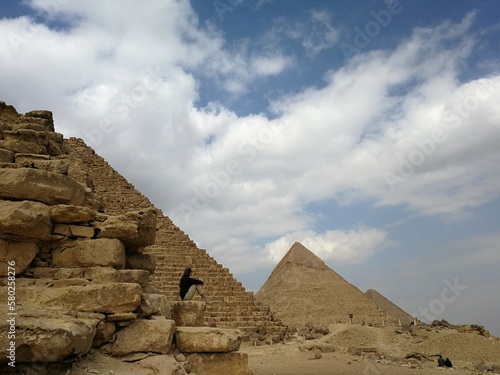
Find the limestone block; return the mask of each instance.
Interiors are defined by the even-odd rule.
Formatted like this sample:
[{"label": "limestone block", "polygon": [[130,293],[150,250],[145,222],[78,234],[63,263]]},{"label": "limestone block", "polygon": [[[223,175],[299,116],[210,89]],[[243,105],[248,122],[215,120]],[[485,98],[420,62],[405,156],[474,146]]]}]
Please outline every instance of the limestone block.
[{"label": "limestone block", "polygon": [[170,350],[175,329],[175,323],[171,320],[138,320],[127,327],[121,330],[117,334],[117,338],[112,348],[112,356],[124,356],[136,352],[150,352],[163,354],[167,354]]},{"label": "limestone block", "polygon": [[49,211],[50,213],[51,221],[55,223],[75,224],[89,222],[95,219],[97,211],[87,207],[82,206],[66,205],[55,205],[50,207]]},{"label": "limestone block", "polygon": [[106,283],[110,282],[129,283],[136,283],[145,288],[149,283],[149,278],[150,272],[143,270],[114,270],[114,268],[111,272],[103,273],[97,276],[92,279],[94,283]]},{"label": "limestone block", "polygon": [[18,169],[0,169],[0,198],[20,200],[31,200],[45,203],[51,205],[60,204],[83,205],[85,201],[85,187],[72,178],[61,174],[33,169],[23,168]]},{"label": "limestone block", "polygon": [[[29,112],[28,112],[20,119],[32,118],[39,119],[43,119],[45,124],[49,125],[54,123],[53,120],[53,115],[51,111],[45,110],[34,110]],[[53,128],[52,131],[54,130]]]},{"label": "limestone block", "polygon": [[95,233],[95,229],[92,227],[87,226],[69,225],[69,228],[71,232],[71,236],[85,238],[90,238],[94,237]]},{"label": "limestone block", "polygon": [[14,152],[7,150],[6,150],[0,148],[0,163],[13,163],[14,161]]},{"label": "limestone block", "polygon": [[184,353],[224,353],[239,350],[242,340],[243,335],[242,331],[238,329],[222,328],[200,327],[177,327],[175,336],[177,348]]},{"label": "limestone block", "polygon": [[[93,284],[85,286],[72,286],[56,288],[38,287],[33,287],[28,290],[24,291],[23,300],[37,305],[46,306],[57,306],[69,309],[82,311],[108,313],[124,313],[133,312],[140,305],[142,292],[139,284],[123,283],[112,283],[108,284]],[[21,298],[21,292],[18,298]]]},{"label": "limestone block", "polygon": [[51,227],[49,209],[47,205],[41,203],[28,201],[12,201],[0,200],[0,234],[8,234],[26,238],[42,239],[43,240],[49,238],[51,234]]},{"label": "limestone block", "polygon": [[185,369],[190,373],[195,373],[198,375],[219,375],[223,374],[240,375],[247,375],[248,359],[248,355],[245,353],[241,353],[198,353],[187,356],[186,360]]},{"label": "limestone block", "polygon": [[37,131],[48,131],[47,126],[43,124],[32,122],[25,121],[25,122],[16,123],[12,125],[12,131],[25,130],[25,129]]},{"label": "limestone block", "polygon": [[196,327],[203,326],[204,322],[203,318],[206,307],[205,302],[201,301],[180,301],[172,303],[172,319],[176,322],[176,326],[181,327]]},{"label": "limestone block", "polygon": [[128,269],[137,269],[146,270],[153,274],[155,270],[156,266],[156,260],[154,256],[149,254],[135,253],[128,253],[126,259],[126,263],[125,267]]},{"label": "limestone block", "polygon": [[96,334],[94,338],[92,346],[96,347],[112,341],[114,333],[116,332],[116,328],[114,323],[100,321],[96,328],[97,329]]},{"label": "limestone block", "polygon": [[13,140],[0,140],[0,149],[8,150],[17,153],[40,154],[47,154],[47,147],[37,144],[28,142]]},{"label": "limestone block", "polygon": [[24,167],[31,168],[35,168],[41,170],[48,171],[61,174],[67,174],[68,168],[68,162],[64,160],[39,160],[35,158],[31,157],[25,157],[27,156],[22,157],[16,156],[16,163]]},{"label": "limestone block", "polygon": [[118,268],[124,268],[125,264],[125,249],[123,244],[117,239],[89,239],[91,240],[71,241],[67,241],[59,244],[57,248],[52,251],[52,267],[85,267],[108,266]]},{"label": "limestone block", "polygon": [[174,357],[170,356],[160,355],[149,357],[139,362],[139,365],[144,368],[152,369],[156,375],[187,375],[186,371],[183,368],[175,359]]},{"label": "limestone block", "polygon": [[0,119],[5,120],[10,122],[15,120],[20,117],[20,116],[16,110],[13,106],[9,105],[2,101],[0,101]]},{"label": "limestone block", "polygon": [[141,303],[138,310],[138,315],[142,316],[161,315],[168,319],[172,319],[172,312],[171,314],[172,307],[165,295],[159,294],[143,293]]},{"label": "limestone block", "polygon": [[123,215],[108,217],[102,224],[101,232],[99,236],[102,238],[119,238],[128,247],[138,247],[151,245],[155,243],[156,229],[156,215],[154,209],[145,209],[147,210],[133,211],[129,212]]},{"label": "limestone block", "polygon": [[83,277],[84,271],[83,269],[75,268],[32,268],[33,273],[33,277],[39,279],[46,279],[44,278],[56,280],[63,279],[75,278],[79,278]]},{"label": "limestone block", "polygon": [[[58,362],[64,360],[66,357],[84,355],[90,350],[96,331],[97,321],[72,317],[60,314],[51,313],[40,309],[26,311],[19,306],[16,310],[17,314],[14,318],[15,324],[15,363],[34,362]],[[10,341],[7,335],[1,334],[0,339],[0,364],[9,362],[8,353],[6,349],[10,349]],[[7,318],[0,321],[0,332],[10,332],[10,323]],[[6,311],[6,306],[2,305],[2,311]]]},{"label": "limestone block", "polygon": [[10,140],[14,141],[18,141],[41,145],[45,147],[49,145],[49,140],[58,144],[62,144],[63,139],[63,135],[59,133],[33,130],[27,129],[20,129],[16,131],[3,131],[4,139],[8,141]]},{"label": "limestone block", "polygon": [[9,262],[14,261],[15,263],[15,274],[18,275],[23,274],[40,250],[37,245],[33,243],[28,243],[10,242],[0,239],[0,277],[4,277],[8,276],[8,272]]}]

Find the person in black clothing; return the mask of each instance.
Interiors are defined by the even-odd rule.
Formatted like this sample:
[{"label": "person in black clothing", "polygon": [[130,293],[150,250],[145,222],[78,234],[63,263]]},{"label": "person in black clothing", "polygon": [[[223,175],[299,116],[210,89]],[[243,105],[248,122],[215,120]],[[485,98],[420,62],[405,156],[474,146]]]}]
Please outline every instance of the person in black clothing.
[{"label": "person in black clothing", "polygon": [[182,301],[192,300],[196,292],[198,292],[202,298],[206,303],[210,302],[206,296],[202,286],[204,284],[203,281],[192,278],[193,271],[189,268],[186,268],[183,274],[179,283],[180,293],[180,297]]}]

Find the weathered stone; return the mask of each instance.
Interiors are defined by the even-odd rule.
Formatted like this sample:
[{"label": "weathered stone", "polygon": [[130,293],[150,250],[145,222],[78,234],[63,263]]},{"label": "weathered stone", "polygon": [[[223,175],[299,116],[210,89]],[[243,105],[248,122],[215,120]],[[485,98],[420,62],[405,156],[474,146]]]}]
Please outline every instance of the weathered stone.
[{"label": "weathered stone", "polygon": [[[45,124],[49,125],[54,124],[52,112],[47,110],[35,110],[28,112],[20,119],[28,119],[32,118],[39,119],[43,119]],[[54,131],[53,127],[52,129],[47,130],[50,131]]]},{"label": "weathered stone", "polygon": [[126,259],[126,263],[125,267],[128,269],[138,269],[145,270],[153,274],[155,270],[156,266],[156,261],[155,257],[149,254],[135,253],[128,253]]},{"label": "weathered stone", "polygon": [[47,154],[48,152],[46,147],[38,144],[28,142],[13,140],[0,140],[0,149],[5,149],[17,153],[40,154]]},{"label": "weathered stone", "polygon": [[107,316],[107,321],[110,322],[130,321],[135,321],[137,318],[137,314],[133,313],[122,313],[118,314],[111,314]]},{"label": "weathered stone", "polygon": [[39,279],[43,279],[45,278],[58,280],[59,279],[78,278],[83,277],[84,271],[83,269],[73,268],[36,268],[32,269],[33,273],[33,277]]},{"label": "weathered stone", "polygon": [[52,287],[57,288],[72,286],[83,286],[90,285],[90,281],[86,279],[82,278],[69,278],[71,279],[54,280],[51,284]]},{"label": "weathered stone", "polygon": [[92,344],[94,347],[103,345],[104,344],[110,342],[113,338],[114,333],[116,332],[116,328],[114,323],[100,321],[96,328],[97,330]]},{"label": "weathered stone", "polygon": [[149,272],[142,270],[117,270],[111,267],[90,267],[85,270],[85,277],[95,283],[121,282],[124,283],[137,283],[142,287],[146,287],[149,283]]},{"label": "weathered stone", "polygon": [[71,232],[71,236],[75,237],[86,238],[90,238],[94,237],[95,233],[95,229],[92,227],[87,226],[69,225],[69,228]]},{"label": "weathered stone", "polygon": [[97,212],[90,208],[81,206],[65,205],[55,205],[50,207],[49,211],[50,213],[51,221],[55,223],[77,224],[82,223],[89,222],[95,219]]},{"label": "weathered stone", "polygon": [[52,253],[52,263],[53,267],[84,267],[109,266],[117,268],[124,268],[125,264],[125,249],[123,244],[117,239],[90,239],[92,240],[70,241],[60,244],[58,248],[54,249]]},{"label": "weathered stone", "polygon": [[[57,312],[52,312],[35,308],[24,308],[20,306],[16,308],[17,315],[13,316],[15,327],[15,363],[34,362],[58,362],[70,356],[79,356],[85,354],[90,350],[96,331],[97,320],[83,319],[67,316]],[[6,363],[10,361],[8,357],[10,354],[5,350],[10,348],[10,341],[7,335],[1,334],[0,339],[0,363]],[[1,319],[0,324],[0,332],[12,332],[12,327],[7,319]],[[2,305],[2,311],[7,311],[7,305]]]},{"label": "weathered stone", "polygon": [[14,161],[14,152],[0,148],[0,163],[13,163]]},{"label": "weathered stone", "polygon": [[206,307],[205,302],[199,301],[181,301],[179,302],[174,302],[172,305],[172,319],[176,322],[176,326],[181,327],[196,327],[203,326],[203,318]]},{"label": "weathered stone", "polygon": [[123,283],[111,283],[109,284],[104,284],[81,286],[72,286],[57,288],[38,287],[24,288],[19,287],[18,298],[29,303],[44,306],[57,306],[74,310],[93,312],[110,313],[125,313],[132,312],[140,305],[142,292],[139,284]]},{"label": "weathered stone", "polygon": [[163,354],[167,354],[170,350],[171,345],[175,329],[175,323],[171,320],[137,320],[129,326],[123,329],[117,333],[117,339],[113,345],[112,352],[113,356],[124,356],[136,352],[151,352]]},{"label": "weathered stone", "polygon": [[83,205],[85,201],[85,188],[75,180],[67,176],[56,173],[26,168],[19,169],[0,169],[0,198],[23,200],[31,200],[41,202],[52,205],[59,204]]},{"label": "weathered stone", "polygon": [[12,201],[0,200],[0,234],[5,234],[17,236],[22,238],[45,239],[49,238],[51,234],[51,224],[50,220],[49,209],[47,205],[41,203],[28,201]]},{"label": "weathered stone", "polygon": [[156,229],[156,215],[154,209],[146,209],[148,210],[135,211],[129,212],[123,215],[117,216],[110,216],[107,220],[102,223],[101,231],[99,236],[102,238],[118,238],[128,247],[138,247],[151,245],[155,243]]},{"label": "weathered stone", "polygon": [[[140,366],[145,368],[152,369],[156,375],[187,375],[186,371],[182,367],[173,357],[169,356],[157,355],[159,356],[152,356],[139,362]],[[223,374],[226,375],[230,375],[228,372]],[[219,374],[222,375],[223,373]]]},{"label": "weathered stone", "polygon": [[184,368],[190,373],[195,373],[198,375],[219,375],[223,374],[240,375],[247,375],[248,359],[248,355],[245,353],[198,353],[187,356]]},{"label": "weathered stone", "polygon": [[44,131],[48,131],[47,126],[39,123],[33,122],[29,122],[25,121],[27,122],[16,123],[12,125],[12,131],[25,130]]},{"label": "weathered stone", "polygon": [[241,344],[243,335],[242,331],[238,329],[201,327],[177,327],[176,332],[176,343],[179,350],[184,353],[208,353],[224,353],[238,350]]},{"label": "weathered stone", "polygon": [[[23,274],[32,262],[39,251],[39,249],[37,245],[33,243],[28,243],[10,242],[0,239],[0,277],[5,277],[9,275],[9,270],[15,269],[15,274],[18,275]],[[14,262],[14,266],[12,266],[10,262]]]},{"label": "weathered stone", "polygon": [[26,142],[41,145],[45,147],[49,145],[49,141],[52,141],[58,144],[62,144],[63,139],[63,135],[59,133],[33,130],[27,129],[20,129],[16,131],[4,131],[3,134],[5,140],[9,140]]},{"label": "weathered stone", "polygon": [[5,120],[10,122],[17,121],[15,120],[21,116],[13,106],[9,105],[2,101],[0,101],[0,119]]},{"label": "weathered stone", "polygon": [[171,312],[172,308],[166,296],[161,294],[157,294],[143,293],[142,298],[141,305],[139,306],[138,313],[141,316],[161,315],[168,319],[172,318]]}]

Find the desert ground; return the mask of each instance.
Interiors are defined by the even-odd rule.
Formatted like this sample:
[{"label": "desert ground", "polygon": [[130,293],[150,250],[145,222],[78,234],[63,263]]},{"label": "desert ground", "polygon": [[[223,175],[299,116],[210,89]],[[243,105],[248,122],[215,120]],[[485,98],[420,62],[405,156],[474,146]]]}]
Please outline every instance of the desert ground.
[{"label": "desert ground", "polygon": [[[318,338],[309,340],[299,337],[288,338],[284,343],[256,345],[247,341],[241,345],[240,351],[248,354],[248,375],[340,375],[344,374],[381,375],[394,375],[475,374],[486,373],[491,374],[500,373],[500,339],[493,336],[488,337],[474,333],[462,333],[455,329],[440,327],[423,326],[402,333],[395,327],[386,327],[382,328],[353,325],[329,325],[329,333]],[[86,375],[90,374],[113,375],[160,375],[173,373],[160,370],[146,369],[132,358],[121,359],[104,355],[96,349],[92,353],[65,370],[57,371],[58,375]],[[437,354],[450,358],[454,368],[441,368],[437,366]],[[410,353],[422,359],[406,358]],[[143,354],[135,360],[143,359],[148,354]]]}]

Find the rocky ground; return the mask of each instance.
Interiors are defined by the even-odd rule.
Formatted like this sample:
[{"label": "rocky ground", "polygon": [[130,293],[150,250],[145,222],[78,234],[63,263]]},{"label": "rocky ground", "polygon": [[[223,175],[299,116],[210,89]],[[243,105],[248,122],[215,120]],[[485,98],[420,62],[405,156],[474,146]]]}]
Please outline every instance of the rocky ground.
[{"label": "rocky ground", "polygon": [[[403,333],[392,327],[379,328],[354,325],[330,325],[328,334],[308,341],[302,337],[292,337],[278,344],[263,344],[256,345],[251,341],[244,342],[239,351],[249,354],[248,375],[330,375],[351,374],[374,375],[396,375],[417,374],[428,375],[452,373],[456,375],[465,374],[500,374],[500,339],[495,337],[486,337],[475,331],[465,333],[450,328],[423,326]],[[99,374],[104,375],[161,375],[173,372],[162,372],[175,361],[174,355],[162,356],[150,356],[146,362],[147,354],[134,355],[121,359],[101,354],[98,350],[94,350],[79,362],[60,370],[51,369],[50,374],[73,375]],[[453,363],[453,368],[437,368],[437,354],[450,358]],[[176,358],[182,360],[182,355]]]}]

